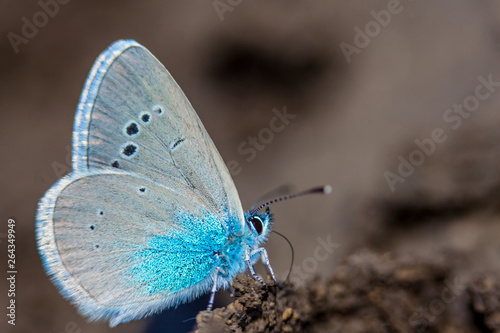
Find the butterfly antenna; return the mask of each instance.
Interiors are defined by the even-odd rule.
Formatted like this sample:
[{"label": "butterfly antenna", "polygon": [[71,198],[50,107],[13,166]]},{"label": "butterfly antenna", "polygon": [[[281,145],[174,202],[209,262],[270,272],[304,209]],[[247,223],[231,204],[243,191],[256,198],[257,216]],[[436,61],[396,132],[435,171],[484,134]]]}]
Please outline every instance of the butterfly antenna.
[{"label": "butterfly antenna", "polygon": [[266,201],[273,197],[282,196],[289,194],[291,192],[292,186],[287,184],[278,187],[270,191],[258,198],[252,206],[251,205],[250,211],[254,211],[254,208],[264,201]]},{"label": "butterfly antenna", "polygon": [[291,274],[294,262],[294,250],[293,246],[287,237],[280,233],[274,230],[271,230],[271,232],[273,232],[280,236],[287,241],[291,249],[291,253],[292,255],[290,267],[286,278],[285,281],[289,281],[288,280]]},{"label": "butterfly antenna", "polygon": [[261,205],[256,208],[250,210],[250,214],[253,214],[261,209],[274,203],[294,198],[309,194],[320,193],[325,194],[329,194],[333,191],[330,185],[325,185],[327,186],[323,186],[314,188],[308,190],[293,194],[282,196],[269,201]]}]

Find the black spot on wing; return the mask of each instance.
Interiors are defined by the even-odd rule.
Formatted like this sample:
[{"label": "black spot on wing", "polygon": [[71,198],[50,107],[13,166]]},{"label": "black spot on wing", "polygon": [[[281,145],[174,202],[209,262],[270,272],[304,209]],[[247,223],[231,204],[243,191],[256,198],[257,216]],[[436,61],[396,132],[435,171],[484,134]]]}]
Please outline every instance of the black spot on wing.
[{"label": "black spot on wing", "polygon": [[176,148],[178,146],[183,142],[185,141],[185,138],[181,138],[177,139],[171,144],[170,149],[172,150]]},{"label": "black spot on wing", "polygon": [[152,109],[152,111],[158,115],[162,115],[163,114],[163,110],[162,107],[158,106],[154,106]]},{"label": "black spot on wing", "polygon": [[129,157],[136,153],[137,149],[137,146],[133,144],[129,144],[124,147],[126,148],[123,148],[122,154],[128,157]]},{"label": "black spot on wing", "polygon": [[150,114],[148,113],[142,113],[141,117],[140,118],[143,123],[148,123],[150,120]]},{"label": "black spot on wing", "polygon": [[126,127],[126,131],[127,135],[131,136],[135,135],[139,133],[139,129],[137,123],[133,122]]}]

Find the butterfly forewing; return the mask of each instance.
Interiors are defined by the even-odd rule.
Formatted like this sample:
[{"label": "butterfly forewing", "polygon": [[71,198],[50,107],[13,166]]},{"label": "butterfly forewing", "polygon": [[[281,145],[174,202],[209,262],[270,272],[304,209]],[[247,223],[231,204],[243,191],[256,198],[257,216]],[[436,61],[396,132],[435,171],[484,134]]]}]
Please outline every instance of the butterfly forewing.
[{"label": "butterfly forewing", "polygon": [[[235,186],[223,161],[191,105],[177,84],[165,68],[148,50],[133,41],[118,41],[102,54],[103,61],[96,63],[97,69],[93,70],[89,79],[100,84],[88,84],[90,93],[82,95],[78,113],[75,125],[74,142],[75,150],[74,167],[78,170],[86,168],[90,170],[116,168],[146,176],[155,182],[164,183],[169,179],[185,183],[197,194],[201,196],[208,207],[237,229],[243,225],[243,213]],[[87,131],[87,136],[82,136],[81,131]]]}]

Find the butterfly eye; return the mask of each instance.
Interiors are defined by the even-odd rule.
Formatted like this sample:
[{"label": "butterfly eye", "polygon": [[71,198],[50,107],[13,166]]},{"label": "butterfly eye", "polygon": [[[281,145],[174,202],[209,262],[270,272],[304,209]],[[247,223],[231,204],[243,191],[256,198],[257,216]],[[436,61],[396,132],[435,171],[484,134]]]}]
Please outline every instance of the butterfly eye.
[{"label": "butterfly eye", "polygon": [[262,221],[260,217],[253,217],[248,221],[250,221],[258,234],[259,235],[261,234],[263,230],[263,226]]}]

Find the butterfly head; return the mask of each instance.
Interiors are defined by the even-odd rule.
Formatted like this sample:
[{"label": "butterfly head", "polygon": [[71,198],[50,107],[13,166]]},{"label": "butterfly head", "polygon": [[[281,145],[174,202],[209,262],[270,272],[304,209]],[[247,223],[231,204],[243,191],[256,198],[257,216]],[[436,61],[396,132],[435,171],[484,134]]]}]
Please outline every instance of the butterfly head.
[{"label": "butterfly head", "polygon": [[253,236],[257,238],[259,244],[265,242],[271,230],[272,224],[272,215],[268,206],[264,214],[257,212],[253,212],[245,213],[246,226],[249,231]]}]

